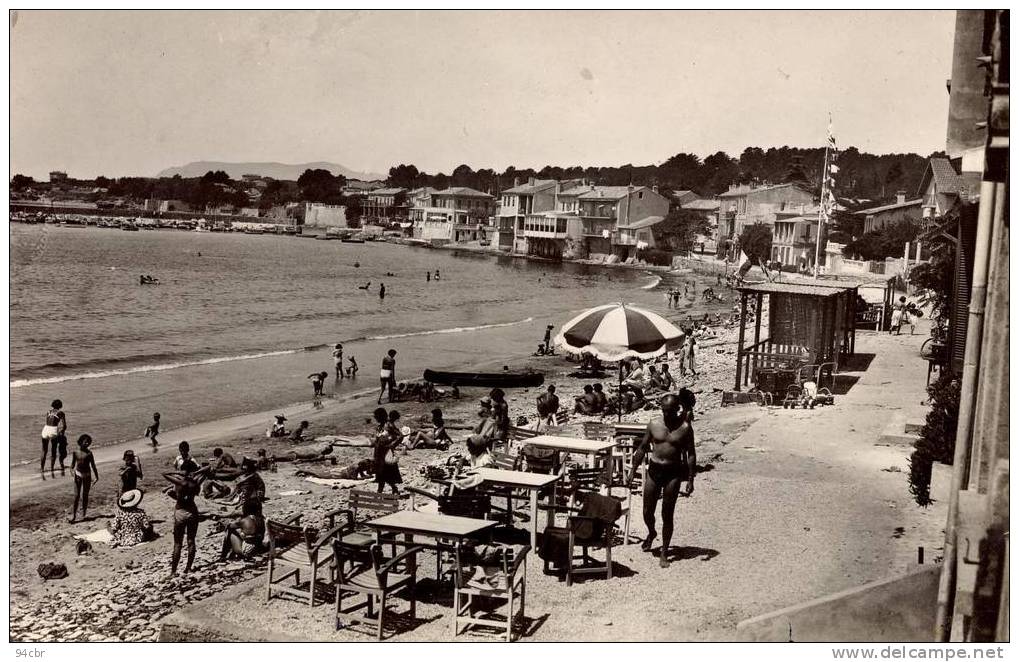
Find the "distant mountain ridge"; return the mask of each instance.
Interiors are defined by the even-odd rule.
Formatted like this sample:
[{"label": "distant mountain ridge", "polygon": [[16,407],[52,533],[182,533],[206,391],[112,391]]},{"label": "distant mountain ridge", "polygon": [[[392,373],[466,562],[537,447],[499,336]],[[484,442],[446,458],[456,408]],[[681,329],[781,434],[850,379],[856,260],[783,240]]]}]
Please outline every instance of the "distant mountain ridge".
[{"label": "distant mountain ridge", "polygon": [[335,175],[342,175],[349,179],[368,180],[384,180],[386,175],[354,171],[342,165],[328,162],[314,162],[299,164],[288,164],[276,162],[243,162],[239,163],[207,161],[195,161],[182,166],[171,167],[160,171],[156,177],[172,177],[176,175],[187,178],[200,177],[209,171],[223,170],[233,179],[238,180],[245,174],[253,174],[280,180],[297,180],[306,169],[325,169]]}]

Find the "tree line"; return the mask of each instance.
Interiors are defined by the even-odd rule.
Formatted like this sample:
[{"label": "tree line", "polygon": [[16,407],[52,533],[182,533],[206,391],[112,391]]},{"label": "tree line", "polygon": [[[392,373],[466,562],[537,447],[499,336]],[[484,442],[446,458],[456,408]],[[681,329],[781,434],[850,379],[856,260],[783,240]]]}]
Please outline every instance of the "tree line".
[{"label": "tree line", "polygon": [[[726,191],[732,184],[799,181],[819,193],[825,155],[824,148],[798,148],[785,146],[777,148],[748,147],[737,158],[720,151],[701,159],[697,155],[680,152],[658,165],[584,166],[545,166],[539,169],[510,166],[500,172],[487,168],[475,170],[467,164],[458,165],[450,174],[422,172],[415,165],[401,164],[390,168],[386,182],[388,186],[410,189],[428,186],[437,189],[464,186],[496,195],[531,177],[556,180],[582,179],[601,185],[656,185],[665,190],[691,190],[703,197],[710,197]],[[926,157],[914,153],[874,155],[849,147],[838,155],[837,195],[852,206],[857,202],[867,204],[894,198],[897,191],[904,190],[909,198],[915,194],[929,157],[944,154],[939,151]],[[149,198],[183,200],[197,208],[229,204],[247,207],[249,183],[233,180],[223,171],[210,172],[198,178],[168,177],[160,178],[126,177],[113,179],[100,176],[92,180],[70,180],[70,184],[89,185],[107,189],[106,195],[141,200]],[[347,182],[345,177],[320,169],[305,171],[296,181],[270,180],[257,205],[263,209],[290,202],[322,202],[332,204],[357,204],[353,197],[343,195],[342,188]],[[41,187],[39,183],[23,175],[15,175],[11,182],[12,190]]]}]

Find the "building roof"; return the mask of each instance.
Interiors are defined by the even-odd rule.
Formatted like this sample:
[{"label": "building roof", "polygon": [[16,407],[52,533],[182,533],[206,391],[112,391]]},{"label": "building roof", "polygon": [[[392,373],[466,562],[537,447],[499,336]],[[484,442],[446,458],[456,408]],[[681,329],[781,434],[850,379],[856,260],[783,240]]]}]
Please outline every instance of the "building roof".
[{"label": "building roof", "polygon": [[789,294],[819,297],[831,297],[853,288],[836,285],[808,285],[785,283],[775,283],[769,282],[743,286],[736,288],[741,292],[748,292],[772,294]]},{"label": "building roof", "polygon": [[492,198],[492,195],[467,187],[450,187],[446,189],[434,191],[432,195],[442,196],[473,197]]},{"label": "building roof", "polygon": [[626,186],[596,186],[584,192],[580,193],[579,197],[584,200],[597,199],[622,199],[632,192],[648,190],[645,186],[636,186],[632,187]]},{"label": "building roof", "polygon": [[718,195],[719,198],[728,197],[737,197],[749,194],[782,188],[796,188],[807,193],[812,193],[801,184],[794,182],[781,184],[760,186],[761,187],[740,186],[734,189],[725,192]]},{"label": "building roof", "polygon": [[720,201],[707,199],[696,199],[689,202],[684,203],[680,206],[684,209],[698,211],[714,211],[720,208]]},{"label": "building roof", "polygon": [[377,195],[395,195],[401,193],[406,190],[402,188],[383,188],[374,190],[370,193]]},{"label": "building roof", "polygon": [[918,207],[923,203],[922,198],[908,201],[899,202],[861,210],[853,213],[856,215],[861,215],[865,216],[897,209],[902,209],[915,206]]},{"label": "building roof", "polygon": [[658,224],[664,220],[664,216],[650,216],[627,225],[620,225],[619,230],[626,230],[643,229]]},{"label": "building roof", "polygon": [[502,193],[515,194],[532,194],[543,190],[550,187],[554,187],[556,180],[535,180],[534,184],[528,183],[518,185],[504,191]]}]

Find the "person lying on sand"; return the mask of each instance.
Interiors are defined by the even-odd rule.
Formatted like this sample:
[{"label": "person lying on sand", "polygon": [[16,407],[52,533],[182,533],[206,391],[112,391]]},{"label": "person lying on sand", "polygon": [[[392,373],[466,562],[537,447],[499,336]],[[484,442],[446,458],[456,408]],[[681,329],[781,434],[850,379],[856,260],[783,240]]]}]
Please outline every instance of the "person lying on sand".
[{"label": "person lying on sand", "polygon": [[372,478],[375,472],[374,463],[371,458],[365,458],[355,463],[341,467],[317,469],[306,468],[298,469],[295,473],[296,476],[303,477],[308,476],[322,479],[343,480],[366,480]]},{"label": "person lying on sand", "polygon": [[331,455],[333,448],[332,444],[319,444],[302,446],[273,457],[274,462],[309,462],[330,461],[335,464],[335,458],[329,457]]}]

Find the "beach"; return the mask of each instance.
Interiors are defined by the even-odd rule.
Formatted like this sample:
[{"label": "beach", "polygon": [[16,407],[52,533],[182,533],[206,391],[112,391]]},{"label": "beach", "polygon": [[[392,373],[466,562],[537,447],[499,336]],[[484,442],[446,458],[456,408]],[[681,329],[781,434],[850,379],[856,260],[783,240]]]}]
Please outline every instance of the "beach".
[{"label": "beach", "polygon": [[[597,631],[584,634],[594,640],[733,640],[737,622],[762,612],[883,577],[908,567],[918,545],[929,545],[932,557],[944,519],[941,507],[923,510],[911,504],[904,478],[905,450],[872,443],[889,414],[879,406],[877,416],[860,417],[857,411],[876,411],[863,390],[855,403],[815,411],[767,409],[752,405],[721,408],[721,390],[732,387],[733,350],[731,330],[701,351],[701,378],[681,381],[697,393],[695,430],[700,473],[694,498],[679,503],[672,580],[662,583],[656,558],[632,543],[613,552],[621,568],[614,580],[583,582],[569,590],[540,572],[540,559],[532,556],[528,572],[530,615],[549,619],[528,637],[540,641],[576,639],[581,623],[598,623]],[[253,582],[254,591],[230,599],[230,609],[215,611],[233,627],[306,640],[367,640],[362,634],[332,631],[323,605],[314,609],[282,599],[263,605],[263,561],[214,564],[222,535],[212,519],[200,525],[196,571],[189,577],[170,579],[168,524],[173,502],[157,492],[173,453],[142,454],[147,495],[143,503],[163,537],[131,549],[111,549],[100,544],[79,557],[73,537],[102,529],[112,511],[114,473],[102,465],[94,520],[68,526],[62,519],[71,495],[67,481],[59,491],[31,489],[12,511],[12,636],[15,640],[150,641],[160,637],[163,619],[191,605],[205,604],[231,587]],[[262,472],[267,485],[266,516],[279,520],[300,512],[312,522],[345,503],[347,490],[311,483],[295,473],[301,466],[281,463],[276,473]],[[337,432],[364,435],[370,428],[366,418],[376,401],[371,397],[307,412],[313,437]],[[455,440],[463,440],[484,390],[465,390],[461,400],[394,404],[412,428],[436,405],[442,407]],[[293,448],[287,441],[265,439],[258,423],[222,435],[213,431],[194,444],[196,457],[205,459],[215,445],[241,456],[256,446],[277,454]],[[562,357],[529,357],[520,364],[544,371],[566,402],[580,391],[581,381],[567,376],[576,366]],[[460,442],[447,451],[413,450],[399,456],[405,483],[425,485],[417,468],[464,449]],[[438,619],[399,638],[434,641],[447,628],[442,597],[418,606]],[[534,399],[544,388],[509,390],[510,416],[534,416]],[[43,583],[35,573],[36,564],[53,560],[66,563],[70,577]],[[336,448],[333,453],[341,465],[368,456],[368,448]],[[633,603],[661,604],[662,610],[635,619]],[[633,536],[643,535],[638,493],[634,498]],[[831,429],[831,435],[804,440],[796,429]],[[579,435],[583,416],[572,416],[562,433]],[[624,421],[646,422],[653,410],[624,415]],[[200,500],[201,511],[220,514],[226,507]],[[796,567],[799,577],[794,583],[782,578]],[[865,495],[858,490],[861,479],[871,486]],[[842,435],[846,417],[857,421]],[[878,372],[871,380],[879,385],[885,375]]]}]

